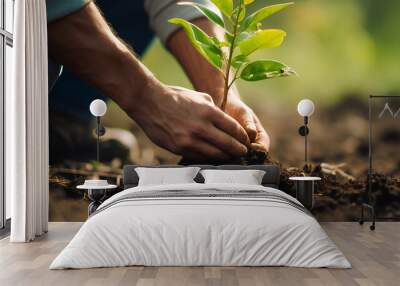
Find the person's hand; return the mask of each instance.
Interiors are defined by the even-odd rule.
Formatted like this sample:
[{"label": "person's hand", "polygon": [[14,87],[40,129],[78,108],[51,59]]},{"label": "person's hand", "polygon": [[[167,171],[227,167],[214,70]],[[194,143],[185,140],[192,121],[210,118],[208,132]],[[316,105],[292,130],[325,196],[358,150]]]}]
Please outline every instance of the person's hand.
[{"label": "person's hand", "polygon": [[158,82],[149,84],[147,88],[142,92],[139,102],[134,102],[126,103],[122,106],[129,115],[134,118],[153,142],[162,147],[176,154],[183,155],[185,158],[203,161],[208,159],[221,160],[228,160],[232,157],[239,157],[245,155],[250,142],[247,133],[239,123],[214,105],[212,99],[208,94],[202,93],[179,87],[166,86]]},{"label": "person's hand", "polygon": [[239,97],[235,96],[228,96],[228,98],[225,110],[230,116],[237,120],[246,131],[249,137],[251,144],[252,149],[267,152],[270,146],[270,139],[268,134],[262,125],[260,121],[256,115],[251,108],[246,105]]},{"label": "person's hand", "polygon": [[[222,73],[213,67],[194,49],[183,30],[179,30],[170,37],[167,43],[168,47],[181,64],[196,90],[202,91],[211,95],[216,105],[221,106],[224,90],[225,81]],[[269,137],[267,133],[264,129],[258,118],[250,108],[240,100],[239,94],[234,84],[231,88],[226,108],[226,112],[232,117],[236,119],[246,130],[251,140],[253,149],[261,151],[268,151],[270,143]],[[224,35],[224,31],[204,18],[199,18],[193,21],[198,26],[210,35],[223,39]]]}]

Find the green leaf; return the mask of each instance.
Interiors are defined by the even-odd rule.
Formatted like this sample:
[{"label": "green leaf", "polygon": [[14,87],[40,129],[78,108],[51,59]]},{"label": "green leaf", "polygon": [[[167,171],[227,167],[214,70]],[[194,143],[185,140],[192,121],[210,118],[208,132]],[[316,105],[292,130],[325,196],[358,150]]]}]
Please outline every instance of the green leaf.
[{"label": "green leaf", "polygon": [[244,40],[248,39],[249,38],[253,35],[254,35],[254,32],[243,32],[241,33],[236,37],[235,44],[238,45]]},{"label": "green leaf", "polygon": [[231,63],[232,65],[235,69],[239,69],[243,64],[248,62],[248,58],[247,60],[246,56],[239,54],[241,55],[238,55],[234,57],[233,58]]},{"label": "green leaf", "polygon": [[238,19],[239,23],[245,18],[246,12],[245,4],[243,2],[241,5],[241,8]]},{"label": "green leaf", "polygon": [[285,38],[286,34],[283,30],[273,29],[269,29],[263,30],[258,31],[253,34],[248,38],[243,40],[239,43],[240,51],[241,49],[242,54],[246,55],[246,56],[257,50],[261,48],[272,48],[280,46]]},{"label": "green leaf", "polygon": [[211,21],[220,26],[223,28],[225,28],[225,24],[222,18],[216,13],[207,7],[203,5],[194,3],[192,2],[178,2],[178,5],[187,5],[192,6],[198,10]]},{"label": "green leaf", "polygon": [[212,3],[224,14],[228,17],[230,17],[232,16],[233,8],[233,1],[231,0],[211,0]]},{"label": "green leaf", "polygon": [[262,30],[262,24],[261,22],[257,22],[252,24],[246,29],[247,30],[240,32],[242,33],[251,32],[255,32],[261,30]]},{"label": "green leaf", "polygon": [[247,5],[248,5],[254,2],[254,0],[244,0],[244,4]]},{"label": "green leaf", "polygon": [[273,5],[265,7],[259,10],[245,18],[241,25],[240,29],[241,31],[245,31],[251,25],[261,21],[278,12],[284,9],[293,4],[295,3],[291,2],[290,3],[286,3]]},{"label": "green leaf", "polygon": [[231,45],[233,40],[233,35],[231,34],[226,32],[224,35],[226,41]]},{"label": "green leaf", "polygon": [[255,61],[245,66],[240,75],[240,78],[247,81],[256,81],[273,78],[293,75],[297,74],[291,68],[282,63],[276,61],[270,60],[262,60],[258,61]]},{"label": "green leaf", "polygon": [[219,47],[222,48],[220,47],[225,47],[229,46],[229,43],[225,42],[226,41],[221,41],[217,38],[215,37],[211,37],[212,41]]},{"label": "green leaf", "polygon": [[212,38],[208,36],[205,32],[193,24],[183,19],[179,18],[173,18],[168,21],[171,23],[179,25],[184,29],[190,41],[196,50],[211,64],[215,67],[219,69],[222,67],[222,51],[217,45]]}]

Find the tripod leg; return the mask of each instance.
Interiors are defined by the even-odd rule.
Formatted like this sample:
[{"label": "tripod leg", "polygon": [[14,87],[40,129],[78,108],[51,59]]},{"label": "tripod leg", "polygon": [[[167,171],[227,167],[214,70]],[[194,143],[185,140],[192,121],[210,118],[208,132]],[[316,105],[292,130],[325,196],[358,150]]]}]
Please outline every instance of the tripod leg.
[{"label": "tripod leg", "polygon": [[371,231],[375,230],[375,221],[376,219],[375,210],[373,206],[371,207],[372,221],[372,226],[371,224],[370,229]]}]

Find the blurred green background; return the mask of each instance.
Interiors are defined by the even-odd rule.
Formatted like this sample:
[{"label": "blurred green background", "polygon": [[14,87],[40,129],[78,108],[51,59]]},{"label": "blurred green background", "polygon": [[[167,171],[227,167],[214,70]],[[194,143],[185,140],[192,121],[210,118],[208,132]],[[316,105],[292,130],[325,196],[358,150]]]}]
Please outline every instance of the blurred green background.
[{"label": "blurred green background", "polygon": [[[276,14],[264,22],[264,27],[280,28],[288,32],[285,43],[279,48],[264,50],[253,55],[253,58],[278,59],[292,67],[298,72],[298,77],[268,80],[256,83],[239,83],[242,95],[251,103],[262,102],[268,105],[271,101],[287,104],[305,97],[311,98],[321,104],[329,104],[350,93],[369,94],[382,94],[400,89],[400,35],[399,31],[400,23],[400,0],[296,0],[295,5],[282,12]],[[156,41],[144,58],[144,62],[160,79],[166,83],[191,87],[184,74],[171,55]],[[265,5],[287,2],[288,1],[267,1],[257,0],[250,6],[249,11]]]}]

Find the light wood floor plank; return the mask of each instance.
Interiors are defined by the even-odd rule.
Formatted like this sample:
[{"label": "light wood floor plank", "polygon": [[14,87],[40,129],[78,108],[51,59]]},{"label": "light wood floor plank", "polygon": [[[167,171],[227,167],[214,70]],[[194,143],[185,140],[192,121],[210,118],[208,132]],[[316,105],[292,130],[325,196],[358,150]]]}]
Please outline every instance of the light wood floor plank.
[{"label": "light wood floor plank", "polygon": [[378,222],[376,231],[372,232],[368,229],[368,225],[360,226],[356,223],[344,222],[330,222],[321,224],[330,237],[343,252],[352,264],[353,268],[348,270],[338,269],[317,269],[273,267],[128,267],[93,269],[50,271],[48,267],[57,254],[63,249],[80,227],[82,223],[50,223],[50,229],[49,233],[29,244],[10,244],[7,238],[0,241],[0,286],[44,286],[48,285],[67,286],[115,285],[150,286],[260,286],[293,286],[332,286],[336,285],[355,286],[395,286],[400,285],[398,277],[400,270],[400,222]]}]

